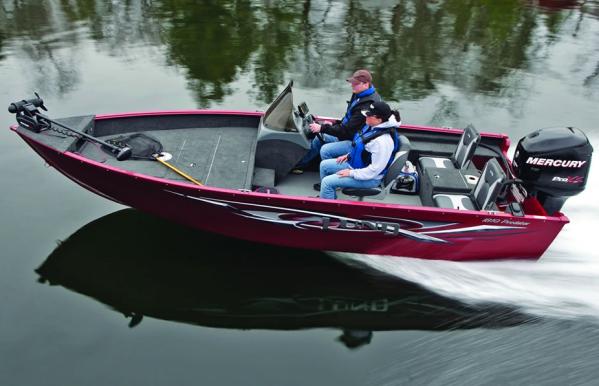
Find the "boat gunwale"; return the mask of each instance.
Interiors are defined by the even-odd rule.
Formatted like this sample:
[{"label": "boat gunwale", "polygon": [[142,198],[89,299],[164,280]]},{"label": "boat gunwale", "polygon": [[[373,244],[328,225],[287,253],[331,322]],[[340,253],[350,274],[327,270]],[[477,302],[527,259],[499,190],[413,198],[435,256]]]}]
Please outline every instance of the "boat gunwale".
[{"label": "boat gunwale", "polygon": [[116,113],[98,114],[95,116],[97,120],[124,118],[161,115],[231,115],[254,116],[263,116],[264,112],[259,111],[225,110],[192,109],[186,109],[184,110],[160,110],[152,111],[128,112]]},{"label": "boat gunwale", "polygon": [[[101,120],[123,118],[147,116],[166,115],[231,115],[254,116],[263,116],[265,113],[261,111],[227,110],[191,109],[186,109],[182,110],[158,110],[154,111],[130,112],[99,114],[95,116],[95,120]],[[406,129],[420,131],[424,131],[440,133],[447,133],[460,135],[464,129],[448,127],[438,127],[422,125],[408,124],[402,124],[399,129]],[[480,132],[481,136],[500,139],[510,140],[509,136],[505,133],[485,132]],[[315,116],[316,119],[329,120],[337,120],[337,118],[322,116]]]}]

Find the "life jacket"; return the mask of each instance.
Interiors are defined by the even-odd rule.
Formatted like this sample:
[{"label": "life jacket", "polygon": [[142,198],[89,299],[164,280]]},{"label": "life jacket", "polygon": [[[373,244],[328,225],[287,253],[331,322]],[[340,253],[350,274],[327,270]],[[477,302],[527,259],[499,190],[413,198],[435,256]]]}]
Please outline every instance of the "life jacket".
[{"label": "life jacket", "polygon": [[341,121],[342,125],[347,125],[351,117],[353,108],[362,100],[363,100],[367,97],[373,95],[376,91],[372,84],[369,88],[357,94],[353,94],[352,97],[348,103],[348,107],[345,115]]},{"label": "life jacket", "polygon": [[353,169],[360,169],[366,167],[372,163],[372,155],[365,147],[367,143],[383,135],[390,134],[394,143],[394,148],[385,168],[383,170],[380,175],[384,176],[394,159],[396,154],[399,149],[400,145],[399,135],[397,133],[397,128],[393,126],[378,128],[380,127],[370,128],[366,123],[355,135],[352,144],[352,149],[348,157],[348,162]]}]

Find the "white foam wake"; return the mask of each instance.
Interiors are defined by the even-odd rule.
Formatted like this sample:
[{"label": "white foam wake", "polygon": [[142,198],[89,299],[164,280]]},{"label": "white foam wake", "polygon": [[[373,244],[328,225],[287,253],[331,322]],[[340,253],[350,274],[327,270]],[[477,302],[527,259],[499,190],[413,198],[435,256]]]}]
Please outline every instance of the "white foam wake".
[{"label": "white foam wake", "polygon": [[585,203],[581,202],[568,208],[572,222],[566,226],[540,261],[453,262],[342,253],[334,253],[339,258],[346,261],[358,261],[380,271],[421,285],[435,292],[469,303],[475,303],[492,301],[520,307],[523,311],[542,316],[565,318],[592,317],[599,321],[599,241],[596,235],[599,224],[596,219],[599,211]]},{"label": "white foam wake", "polygon": [[430,261],[406,258],[393,258],[380,256],[343,254],[345,258],[350,258],[366,264],[378,270],[419,284],[435,292],[470,303],[486,302],[490,301],[508,304],[520,307],[525,311],[543,316],[562,317],[572,317],[593,316],[599,320],[599,298],[596,294],[599,290],[599,262],[574,262],[548,259],[537,263],[516,261],[512,262],[457,263],[442,261]]}]

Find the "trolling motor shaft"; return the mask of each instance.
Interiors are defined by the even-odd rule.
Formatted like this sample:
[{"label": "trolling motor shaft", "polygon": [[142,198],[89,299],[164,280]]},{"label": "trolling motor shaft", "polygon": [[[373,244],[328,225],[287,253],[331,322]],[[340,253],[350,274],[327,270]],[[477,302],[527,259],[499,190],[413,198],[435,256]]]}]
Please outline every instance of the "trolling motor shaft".
[{"label": "trolling motor shaft", "polygon": [[38,133],[45,129],[51,129],[53,124],[59,126],[64,129],[68,130],[89,141],[97,143],[111,150],[116,159],[119,161],[128,160],[132,154],[132,150],[127,146],[119,147],[104,141],[85,133],[53,120],[39,112],[38,108],[47,111],[42,99],[36,92],[36,97],[27,100],[23,100],[11,103],[8,108],[9,112],[16,115],[17,122],[23,127],[31,131]]}]

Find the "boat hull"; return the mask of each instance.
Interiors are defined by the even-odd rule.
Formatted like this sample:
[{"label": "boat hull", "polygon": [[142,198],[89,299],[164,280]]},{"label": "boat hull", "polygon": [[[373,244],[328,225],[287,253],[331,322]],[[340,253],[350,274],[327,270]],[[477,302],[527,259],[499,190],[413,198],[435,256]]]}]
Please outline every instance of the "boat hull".
[{"label": "boat hull", "polygon": [[564,215],[515,217],[506,213],[462,211],[435,208],[321,199],[206,187],[138,174],[94,161],[68,151],[59,151],[18,133],[28,144],[53,167],[88,190],[119,203],[192,227],[237,238],[282,246],[320,250],[447,260],[536,259],[542,255],[568,220]]}]

